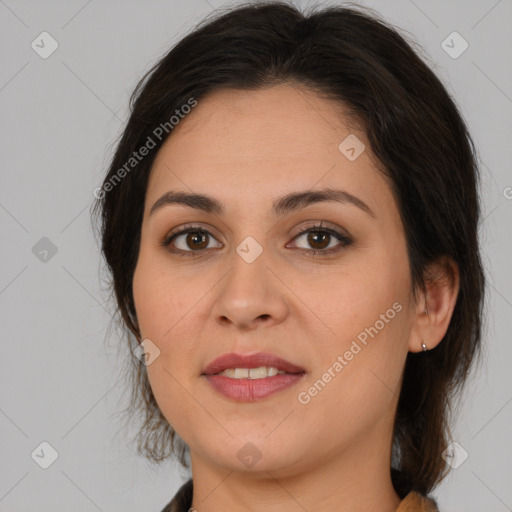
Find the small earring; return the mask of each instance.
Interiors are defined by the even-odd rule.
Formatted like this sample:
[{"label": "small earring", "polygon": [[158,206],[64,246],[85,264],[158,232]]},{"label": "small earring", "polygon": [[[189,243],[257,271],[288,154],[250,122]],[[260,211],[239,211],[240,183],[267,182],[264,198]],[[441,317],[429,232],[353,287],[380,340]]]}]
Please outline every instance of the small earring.
[{"label": "small earring", "polygon": [[429,350],[428,349],[427,346],[422,339],[421,347],[422,345],[422,350],[425,351]]}]

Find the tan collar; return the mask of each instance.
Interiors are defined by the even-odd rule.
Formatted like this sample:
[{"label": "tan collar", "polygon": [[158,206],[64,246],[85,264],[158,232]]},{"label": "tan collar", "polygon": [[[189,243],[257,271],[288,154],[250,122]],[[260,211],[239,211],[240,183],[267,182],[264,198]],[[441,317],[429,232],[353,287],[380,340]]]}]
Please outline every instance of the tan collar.
[{"label": "tan collar", "polygon": [[416,492],[410,492],[401,502],[396,512],[440,512],[436,504],[433,500],[423,496]]},{"label": "tan collar", "polygon": [[[416,492],[410,492],[400,503],[396,512],[439,512],[437,507],[435,501],[423,496]],[[161,512],[188,512],[191,506],[193,486],[192,479],[190,479],[183,484],[169,504]]]}]

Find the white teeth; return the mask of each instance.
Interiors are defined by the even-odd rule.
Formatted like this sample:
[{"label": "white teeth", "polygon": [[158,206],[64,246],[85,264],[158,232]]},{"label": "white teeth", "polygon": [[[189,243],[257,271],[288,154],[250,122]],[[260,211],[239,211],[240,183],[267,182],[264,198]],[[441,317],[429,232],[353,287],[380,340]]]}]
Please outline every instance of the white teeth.
[{"label": "white teeth", "polygon": [[240,379],[241,378],[248,378],[249,376],[249,369],[245,368],[237,368],[235,369],[234,370],[234,378]]},{"label": "white teeth", "polygon": [[258,367],[260,368],[254,368],[249,370],[249,378],[252,379],[264,378],[267,377],[267,368],[263,367]]},{"label": "white teeth", "polygon": [[278,374],[279,373],[286,373],[283,371],[276,370],[278,369],[274,367],[270,367],[268,368],[267,369],[267,375],[270,376],[274,376]]},{"label": "white teeth", "polygon": [[274,367],[260,367],[248,369],[246,368],[241,368],[227,369],[219,373],[218,375],[224,376],[236,379],[259,379],[274,376],[280,374],[287,373]]}]

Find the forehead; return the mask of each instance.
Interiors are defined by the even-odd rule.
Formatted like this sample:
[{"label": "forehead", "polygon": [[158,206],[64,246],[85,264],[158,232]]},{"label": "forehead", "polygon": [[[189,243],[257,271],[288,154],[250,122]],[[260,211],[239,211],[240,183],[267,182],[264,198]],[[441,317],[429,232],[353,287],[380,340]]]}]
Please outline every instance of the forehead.
[{"label": "forehead", "polygon": [[[258,202],[290,191],[312,189],[317,185],[343,187],[356,195],[375,196],[387,183],[377,167],[378,163],[372,153],[364,132],[350,122],[343,105],[338,101],[323,98],[305,87],[289,83],[251,91],[228,89],[218,90],[199,100],[197,105],[173,130],[159,151],[152,169],[147,191],[147,210],[167,189],[183,190],[214,195],[226,201]],[[357,159],[351,161],[339,150],[339,146],[348,136],[355,137],[366,147]]]},{"label": "forehead", "polygon": [[[308,156],[311,144],[336,145],[341,133],[351,131],[342,104],[335,100],[321,98],[311,90],[298,84],[281,84],[270,87],[254,90],[221,89],[210,93],[198,101],[198,105],[174,129],[162,149],[169,145],[176,146],[178,142],[185,150],[194,145],[200,152],[215,156],[229,147],[234,155],[255,159],[303,156]],[[358,131],[360,138],[365,138],[364,133]]]}]

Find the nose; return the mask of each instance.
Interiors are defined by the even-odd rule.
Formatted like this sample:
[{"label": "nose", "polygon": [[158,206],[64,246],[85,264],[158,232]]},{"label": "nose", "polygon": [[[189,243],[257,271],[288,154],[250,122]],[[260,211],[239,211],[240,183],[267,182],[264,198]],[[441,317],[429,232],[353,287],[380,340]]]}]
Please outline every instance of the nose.
[{"label": "nose", "polygon": [[288,303],[286,293],[287,287],[276,277],[277,271],[271,268],[271,264],[266,257],[265,251],[255,260],[251,262],[246,261],[235,250],[230,262],[232,264],[231,269],[216,289],[217,294],[213,311],[216,321],[224,326],[231,326],[240,330],[252,330],[261,325],[269,326],[282,322],[288,313]]}]

